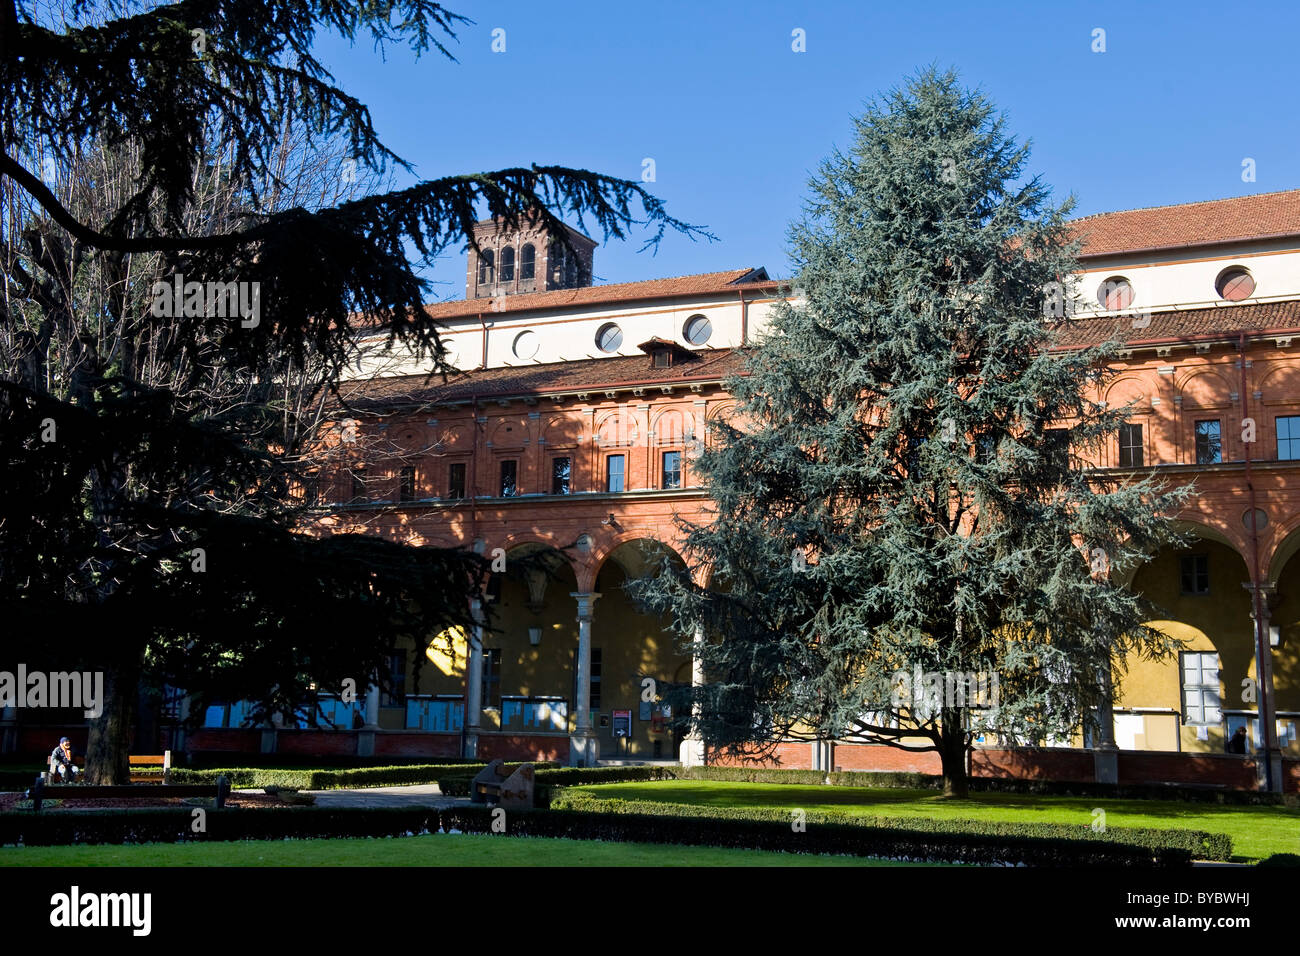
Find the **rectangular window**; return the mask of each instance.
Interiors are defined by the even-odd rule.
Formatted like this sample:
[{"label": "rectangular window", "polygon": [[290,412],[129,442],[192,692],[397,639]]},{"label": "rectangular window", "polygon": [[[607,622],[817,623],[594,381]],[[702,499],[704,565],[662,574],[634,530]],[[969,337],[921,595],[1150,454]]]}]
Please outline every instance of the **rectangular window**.
[{"label": "rectangular window", "polygon": [[1277,460],[1300,460],[1300,416],[1281,416],[1276,418],[1277,446]]},{"label": "rectangular window", "polygon": [[499,495],[504,498],[518,495],[517,476],[517,460],[505,460],[500,463],[500,478]]},{"label": "rectangular window", "polygon": [[661,488],[681,488],[681,452],[673,451],[663,453],[662,482]]},{"label": "rectangular window", "polygon": [[1122,424],[1119,429],[1119,467],[1142,467],[1144,462],[1143,426],[1139,424]]},{"label": "rectangular window", "polygon": [[1069,430],[1064,428],[1049,428],[1044,430],[1045,453],[1050,456],[1054,468],[1064,471],[1069,469]]},{"label": "rectangular window", "polygon": [[483,650],[482,675],[482,707],[489,709],[499,709],[501,705],[501,697],[500,693],[501,677],[502,651],[499,647]]},{"label": "rectangular window", "polygon": [[990,464],[994,461],[996,454],[996,439],[992,436],[981,436],[976,439],[974,444],[975,458],[976,463],[982,465]]},{"label": "rectangular window", "polygon": [[1185,652],[1180,655],[1182,662],[1183,723],[1188,725],[1217,726],[1221,723],[1221,710],[1218,655],[1213,652]]},{"label": "rectangular window", "polygon": [[388,675],[391,687],[383,690],[381,694],[381,707],[404,707],[406,690],[406,655],[402,653],[396,653],[389,656],[388,663]]},{"label": "rectangular window", "polygon": [[[590,652],[591,665],[589,679],[589,711],[599,711],[601,704],[601,649],[593,647]],[[579,684],[578,679],[578,651],[575,647],[572,652],[572,665],[574,704],[576,713]]]},{"label": "rectangular window", "polygon": [[552,483],[551,494],[556,495],[565,495],[570,494],[571,486],[571,457],[557,457],[552,459]]},{"label": "rectangular window", "polygon": [[405,466],[400,469],[399,474],[399,501],[406,502],[415,500],[415,466]]},{"label": "rectangular window", "polygon": [[351,499],[354,503],[367,500],[366,475],[365,468],[352,468],[351,475]]},{"label": "rectangular window", "polygon": [[315,506],[320,503],[320,481],[318,473],[311,473],[304,477],[303,496],[304,503],[308,506]]},{"label": "rectangular window", "polygon": [[606,460],[606,492],[621,492],[625,490],[625,455],[611,455]]},{"label": "rectangular window", "polygon": [[1181,556],[1180,563],[1181,593],[1188,595],[1200,595],[1209,594],[1208,555],[1204,554],[1190,554]]},{"label": "rectangular window", "polygon": [[448,469],[448,498],[458,500],[466,497],[466,463],[451,463]]},{"label": "rectangular window", "polygon": [[656,350],[653,355],[653,366],[656,368],[666,368],[671,366],[671,356],[669,352],[665,350]]},{"label": "rectangular window", "polygon": [[1195,451],[1197,464],[1207,464],[1218,463],[1222,462],[1221,449],[1221,424],[1219,420],[1197,420],[1195,424]]}]

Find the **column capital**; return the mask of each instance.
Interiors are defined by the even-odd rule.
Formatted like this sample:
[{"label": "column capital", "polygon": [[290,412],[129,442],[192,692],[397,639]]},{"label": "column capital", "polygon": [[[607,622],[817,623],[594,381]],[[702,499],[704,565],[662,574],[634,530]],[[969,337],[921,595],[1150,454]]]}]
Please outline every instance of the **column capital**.
[{"label": "column capital", "polygon": [[578,611],[579,619],[589,618],[593,611],[594,602],[602,596],[599,592],[570,592],[570,596],[576,599],[578,603]]}]

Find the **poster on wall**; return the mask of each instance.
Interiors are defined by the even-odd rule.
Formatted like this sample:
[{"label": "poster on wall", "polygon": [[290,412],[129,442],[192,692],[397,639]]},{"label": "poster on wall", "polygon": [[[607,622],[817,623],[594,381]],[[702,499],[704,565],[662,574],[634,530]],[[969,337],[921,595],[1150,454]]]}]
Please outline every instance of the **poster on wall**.
[{"label": "poster on wall", "polygon": [[613,731],[614,738],[628,738],[631,736],[632,714],[631,710],[614,710],[612,715]]}]

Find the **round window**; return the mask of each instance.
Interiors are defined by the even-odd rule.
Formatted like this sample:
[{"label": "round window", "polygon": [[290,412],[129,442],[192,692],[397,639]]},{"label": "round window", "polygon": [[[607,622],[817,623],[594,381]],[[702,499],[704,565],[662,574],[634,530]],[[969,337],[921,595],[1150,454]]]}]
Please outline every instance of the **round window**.
[{"label": "round window", "polygon": [[450,336],[439,339],[444,350],[443,361],[450,366],[455,366],[458,358],[456,344]]},{"label": "round window", "polygon": [[708,342],[712,332],[711,323],[709,319],[703,315],[698,314],[689,318],[685,324],[683,334],[687,342],[694,345],[702,345]]},{"label": "round window", "polygon": [[1220,298],[1231,301],[1241,301],[1253,296],[1255,289],[1255,283],[1249,271],[1239,265],[1224,270],[1216,280],[1215,287]]},{"label": "round window", "polygon": [[540,340],[537,334],[530,330],[525,330],[516,336],[513,343],[513,353],[518,359],[527,360],[533,358],[539,350]]},{"label": "round window", "polygon": [[1098,289],[1097,300],[1102,307],[1110,311],[1120,311],[1129,308],[1132,304],[1134,297],[1132,286],[1125,277],[1115,276],[1104,281]]},{"label": "round window", "polygon": [[601,351],[609,353],[617,351],[621,347],[623,335],[620,327],[614,323],[608,323],[600,327],[596,334],[596,345]]}]

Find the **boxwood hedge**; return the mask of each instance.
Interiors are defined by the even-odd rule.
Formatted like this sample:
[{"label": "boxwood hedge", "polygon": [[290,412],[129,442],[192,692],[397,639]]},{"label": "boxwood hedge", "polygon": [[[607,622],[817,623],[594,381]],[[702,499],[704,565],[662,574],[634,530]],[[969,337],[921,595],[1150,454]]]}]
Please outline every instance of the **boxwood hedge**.
[{"label": "boxwood hedge", "polygon": [[[818,823],[796,831],[787,816],[779,820],[709,816],[669,816],[634,812],[592,813],[580,809],[508,812],[504,830],[509,835],[711,846],[805,853],[842,854],[917,861],[1040,866],[1190,866],[1192,852],[1180,846],[1149,847],[1125,842],[969,831],[947,831],[895,826],[882,827],[834,822]],[[489,809],[477,807],[453,807],[442,810],[443,828],[472,833],[492,832],[493,820]]]},{"label": "boxwood hedge", "polygon": [[819,822],[797,833],[787,820],[736,819],[697,815],[676,817],[631,813],[594,813],[578,810],[514,811],[501,818],[485,807],[458,806],[449,808],[299,808],[207,811],[205,833],[193,833],[190,808],[116,811],[0,814],[0,845],[163,843],[298,838],[383,837],[436,832],[493,833],[496,821],[502,818],[507,835],[742,848],[805,853],[845,854],[907,860],[1013,865],[1189,866],[1192,855],[1186,848],[1167,846],[1152,848],[1124,842],[972,832],[946,832],[894,826],[884,827]]},{"label": "boxwood hedge", "polygon": [[[438,782],[440,776],[452,770],[461,770],[465,765],[449,766],[445,764],[419,764],[413,765],[343,769],[273,769],[235,768],[200,770],[177,769],[172,771],[172,783],[213,783],[218,775],[227,774],[234,789],[264,788],[272,786],[303,790],[315,790],[427,784]],[[475,763],[467,772],[471,778],[484,765]]]},{"label": "boxwood hedge", "polygon": [[[1063,839],[1088,842],[1121,843],[1153,850],[1184,849],[1196,860],[1229,861],[1233,855],[1230,835],[1199,830],[1113,827],[1097,832],[1088,825],[986,821],[967,819],[904,818],[854,815],[837,811],[805,812],[804,822],[944,834],[958,836],[971,834],[1018,838]],[[792,823],[791,811],[774,808],[709,807],[635,800],[605,799],[566,790],[552,795],[551,809],[614,815],[629,814],[675,818],[700,818],[778,822],[788,826]]]},{"label": "boxwood hedge", "polygon": [[[1293,805],[1300,801],[1297,795],[1168,784],[1104,784],[1081,782],[970,777],[967,781],[972,792],[1013,793],[1122,799],[1147,799],[1249,805]],[[676,779],[710,780],[732,782],[942,790],[942,777],[938,775],[904,772],[860,771],[831,772],[749,767],[669,767]]]}]

